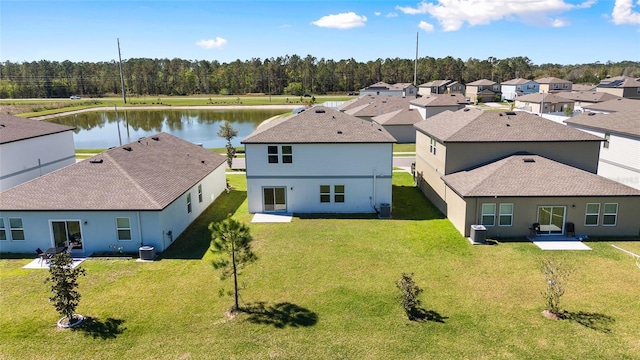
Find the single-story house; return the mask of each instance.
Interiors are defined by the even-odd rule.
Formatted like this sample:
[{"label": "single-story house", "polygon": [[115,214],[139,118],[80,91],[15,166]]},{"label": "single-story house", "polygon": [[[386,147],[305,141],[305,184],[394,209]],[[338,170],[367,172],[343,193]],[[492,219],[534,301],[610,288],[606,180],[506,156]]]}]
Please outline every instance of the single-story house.
[{"label": "single-story house", "polygon": [[515,101],[515,108],[533,113],[554,113],[559,112],[563,113],[566,111],[573,112],[574,106],[574,101],[555,94],[545,93],[536,93],[534,94],[530,94],[517,97]]},{"label": "single-story house", "polygon": [[112,148],[91,158],[39,177],[29,182],[21,184],[0,193],[0,252],[31,253],[38,248],[45,249],[56,246],[66,246],[71,248],[73,254],[89,254],[94,252],[111,251],[115,246],[126,252],[136,252],[142,246],[153,246],[156,252],[163,252],[226,188],[226,158],[201,147],[165,133],[160,133],[122,146]]},{"label": "single-story house", "polygon": [[554,95],[573,101],[575,107],[583,107],[602,102],[616,99],[621,97],[604,92],[589,91],[591,92],[583,91],[573,91],[571,92],[559,92]]},{"label": "single-story house", "polygon": [[378,213],[383,217],[389,216],[392,199],[392,170],[394,137],[380,125],[322,106],[316,106],[302,113],[264,123],[242,141],[245,146],[248,209],[250,213],[274,212],[295,213]]},{"label": "single-story house", "polygon": [[469,105],[469,103],[463,95],[459,94],[438,94],[440,95],[433,94],[410,100],[410,108],[415,109],[419,111],[423,119],[427,119],[439,113],[446,111],[456,111]]},{"label": "single-story house", "polygon": [[45,174],[75,163],[75,149],[73,137],[73,127],[42,121],[27,119],[5,114],[0,114],[0,192]]},{"label": "single-story house", "polygon": [[[603,177],[541,156],[529,154],[515,154],[492,162],[441,177],[447,189],[447,207],[448,217],[459,231],[469,236],[471,225],[478,224],[484,225],[489,237],[522,237],[531,233],[534,223],[540,226],[532,236],[564,235],[611,236],[637,236],[640,230],[640,224],[637,217],[640,206],[640,191]],[[567,224],[573,224],[572,230]]]}]

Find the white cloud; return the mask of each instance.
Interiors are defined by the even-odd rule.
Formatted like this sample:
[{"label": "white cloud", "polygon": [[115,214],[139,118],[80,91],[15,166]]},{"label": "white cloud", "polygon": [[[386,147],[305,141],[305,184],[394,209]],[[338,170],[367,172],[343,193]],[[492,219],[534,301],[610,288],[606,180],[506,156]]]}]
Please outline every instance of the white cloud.
[{"label": "white cloud", "polygon": [[220,37],[216,37],[215,39],[202,40],[196,41],[196,45],[202,48],[207,49],[215,48],[220,49],[227,43],[227,40]]},{"label": "white cloud", "polygon": [[320,19],[311,23],[312,24],[321,27],[341,29],[348,29],[358,27],[363,27],[367,20],[366,16],[360,16],[353,12],[346,13],[332,14],[325,16],[321,17]]},{"label": "white cloud", "polygon": [[633,4],[633,0],[616,0],[612,13],[612,19],[614,23],[618,25],[627,24],[640,24],[640,11],[634,11],[634,7],[637,5],[640,9],[640,0],[638,0],[636,5]]},{"label": "white cloud", "polygon": [[392,12],[387,14],[384,16],[387,18],[393,18],[398,17],[398,14],[396,12]]},{"label": "white cloud", "polygon": [[556,28],[569,26],[570,24],[567,20],[558,18],[552,20],[552,27],[554,27]]},{"label": "white cloud", "polygon": [[374,13],[375,16],[380,16],[381,14],[381,12],[377,11],[375,12]]},{"label": "white cloud", "polygon": [[460,29],[465,22],[472,26],[488,24],[497,20],[518,18],[522,21],[529,22],[547,18],[547,21],[533,22],[542,25],[550,24],[554,26],[561,23],[566,24],[560,20],[548,20],[549,15],[561,13],[576,9],[590,8],[596,0],[587,0],[579,4],[571,4],[563,0],[504,0],[500,1],[492,0],[424,0],[415,7],[395,7],[401,12],[412,15],[419,14],[428,14],[436,19],[445,31],[455,31]]},{"label": "white cloud", "polygon": [[424,21],[420,21],[418,27],[426,32],[433,32],[434,30],[434,26],[431,24]]}]

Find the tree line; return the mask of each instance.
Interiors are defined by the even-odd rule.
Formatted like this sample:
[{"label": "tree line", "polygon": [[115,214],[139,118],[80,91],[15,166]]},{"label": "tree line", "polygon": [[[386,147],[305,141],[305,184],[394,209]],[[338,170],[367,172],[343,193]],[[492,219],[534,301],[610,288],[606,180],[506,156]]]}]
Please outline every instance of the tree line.
[{"label": "tree line", "polygon": [[[493,57],[483,60],[471,58],[465,61],[448,56],[444,58],[422,57],[417,60],[417,70],[414,59],[390,58],[359,62],[352,58],[337,61],[311,56],[286,55],[282,57],[264,59],[238,60],[229,63],[201,60],[133,58],[122,62],[122,72],[127,95],[140,96],[216,94],[227,95],[237,95],[254,93],[300,95],[305,92],[316,94],[334,94],[356,91],[380,81],[388,83],[413,83],[415,72],[417,85],[433,80],[448,79],[466,83],[481,79],[489,79],[499,83],[519,77],[530,79],[549,76],[561,78],[577,83],[596,84],[608,76],[624,75],[636,78],[640,77],[640,62],[627,61],[570,65],[550,64],[535,65],[528,57],[515,57],[499,59]],[[92,96],[122,95],[122,90],[119,63],[113,60],[108,62],[41,61],[11,63],[7,61],[0,63],[0,98],[65,98],[71,95]]]}]

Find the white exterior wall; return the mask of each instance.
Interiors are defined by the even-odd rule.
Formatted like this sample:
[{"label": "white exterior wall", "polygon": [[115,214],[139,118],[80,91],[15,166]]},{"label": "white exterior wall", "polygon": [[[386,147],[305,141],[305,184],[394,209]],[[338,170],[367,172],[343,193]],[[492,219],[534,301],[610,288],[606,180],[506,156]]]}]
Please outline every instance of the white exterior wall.
[{"label": "white exterior wall", "polygon": [[[609,148],[604,148],[604,142],[601,146],[597,174],[607,178],[640,190],[640,138],[636,138],[612,132],[610,134]],[[605,132],[601,130],[588,129],[582,128],[576,125],[570,124],[570,126],[603,138],[605,137]]]},{"label": "white exterior wall", "polygon": [[538,93],[540,89],[539,84],[534,81],[531,81],[524,84],[518,85],[511,85],[509,84],[505,85],[501,85],[502,99],[504,100],[508,100],[512,101],[516,99],[517,95],[516,91],[521,91],[525,95],[533,93]]},{"label": "white exterior wall", "polygon": [[2,191],[50,172],[75,163],[75,150],[72,131],[64,131],[64,132],[12,142],[0,145],[0,191]]},{"label": "white exterior wall", "polygon": [[[53,246],[54,242],[51,227],[51,221],[74,220],[80,222],[83,244],[83,251],[73,251],[87,255],[94,252],[105,251],[111,251],[110,245],[122,246],[125,252],[137,252],[141,245],[147,245],[154,246],[157,252],[163,252],[172,242],[167,233],[171,229],[173,241],[177,238],[191,222],[197,218],[226,188],[225,165],[224,163],[201,181],[203,192],[203,203],[198,202],[197,185],[190,189],[192,196],[192,212],[188,215],[186,204],[186,193],[171,204],[162,211],[6,211],[0,212],[0,216],[4,219],[8,240],[0,241],[0,252],[28,253],[35,252],[36,248],[46,249]],[[127,241],[117,241],[116,217],[128,217],[130,221],[132,239]],[[22,218],[25,240],[12,241],[9,234],[9,218]]]},{"label": "white exterior wall", "polygon": [[[286,211],[290,213],[370,213],[375,211],[372,204],[378,209],[381,203],[391,204],[392,144],[292,144],[293,164],[269,164],[267,160],[267,144],[246,144],[247,194],[250,213],[263,212],[262,188],[267,187],[286,187]],[[334,203],[332,193],[332,203],[320,203],[320,185],[337,185],[345,185],[345,203]]]},{"label": "white exterior wall", "polygon": [[[158,246],[163,249],[167,247],[200,215],[201,215],[226,188],[226,162],[216,169],[198,184],[202,184],[203,202],[199,203],[197,184],[177,199],[163,210],[159,217],[159,223],[157,227],[153,228],[153,232],[143,238],[145,245],[154,245],[149,243],[151,241],[159,241]],[[191,193],[191,213],[187,213],[187,193]],[[171,237],[167,234],[171,230]]]}]

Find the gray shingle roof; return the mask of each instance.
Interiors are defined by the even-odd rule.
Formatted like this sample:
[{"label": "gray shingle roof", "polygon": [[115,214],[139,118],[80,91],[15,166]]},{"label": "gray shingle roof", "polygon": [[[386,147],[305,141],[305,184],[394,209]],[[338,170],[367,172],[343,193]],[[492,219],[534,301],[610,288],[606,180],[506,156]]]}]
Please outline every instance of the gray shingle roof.
[{"label": "gray shingle roof", "polygon": [[619,88],[636,87],[640,87],[640,79],[636,79],[631,77],[625,76],[617,76],[602,80],[596,87],[609,88]]},{"label": "gray shingle roof", "polygon": [[521,78],[518,78],[503,82],[502,81],[501,85],[520,85],[525,84],[531,82],[535,82],[535,81],[527,79]]},{"label": "gray shingle roof", "polygon": [[317,106],[289,117],[276,120],[261,126],[241,142],[245,144],[272,144],[319,143],[395,143],[396,139],[378,124],[355,117],[333,109],[321,106]]},{"label": "gray shingle roof", "polygon": [[161,133],[120,147],[113,148],[91,158],[50,173],[2,192],[0,206],[0,210],[80,210],[84,211],[99,210],[162,210],[217,168],[225,163],[225,157],[166,133]]},{"label": "gray shingle roof", "polygon": [[398,110],[378,116],[372,118],[372,120],[379,124],[387,126],[394,125],[412,125],[417,123],[423,120],[423,119],[419,111],[414,109],[402,109]]},{"label": "gray shingle roof", "polygon": [[344,113],[358,117],[372,117],[402,109],[408,109],[410,99],[414,99],[401,96],[373,96],[371,101],[367,103],[344,110]]},{"label": "gray shingle roof", "polygon": [[544,84],[563,83],[572,84],[572,82],[570,81],[554,77],[542,77],[544,78],[535,79],[535,81],[539,84]]},{"label": "gray shingle roof", "polygon": [[460,105],[464,105],[469,104],[465,97],[460,94],[432,94],[430,95],[426,95],[419,98],[413,99],[410,102],[410,104],[422,107],[454,106]]},{"label": "gray shingle roof", "polygon": [[557,96],[575,101],[595,103],[602,102],[614,99],[617,99],[621,97],[608,93],[604,92],[588,91],[581,91],[577,92],[560,92],[556,94]]},{"label": "gray shingle roof", "polygon": [[582,106],[586,109],[609,112],[627,111],[632,110],[636,110],[640,109],[640,100],[629,99],[625,98],[618,98],[599,103],[587,105]]},{"label": "gray shingle roof", "polygon": [[489,86],[497,84],[496,82],[489,80],[485,79],[482,79],[466,84],[468,86]]},{"label": "gray shingle roof", "polygon": [[465,197],[536,197],[541,196],[550,197],[573,196],[640,196],[640,191],[625,185],[589,172],[566,165],[537,155],[518,155],[510,156],[483,166],[447,175],[442,178],[455,192]]},{"label": "gray shingle roof", "polygon": [[603,139],[587,133],[540,117],[526,112],[514,112],[510,113],[488,112],[474,108],[466,108],[454,112],[450,111],[443,112],[414,125],[419,131],[434,137],[443,142],[520,142],[543,141],[549,142],[562,141],[602,141]]},{"label": "gray shingle roof", "polygon": [[38,137],[67,131],[71,131],[75,128],[73,127],[41,121],[27,119],[5,114],[0,114],[0,144],[3,144],[26,139]]},{"label": "gray shingle roof", "polygon": [[550,93],[533,93],[517,97],[515,100],[517,101],[533,103],[540,103],[543,101],[546,103],[566,103],[573,102],[573,100],[558,96],[558,95]]},{"label": "gray shingle roof", "polygon": [[573,125],[606,131],[619,133],[629,135],[636,138],[640,137],[640,109],[627,111],[615,112],[607,114],[601,113],[584,113],[577,115],[565,120],[565,123]]}]

